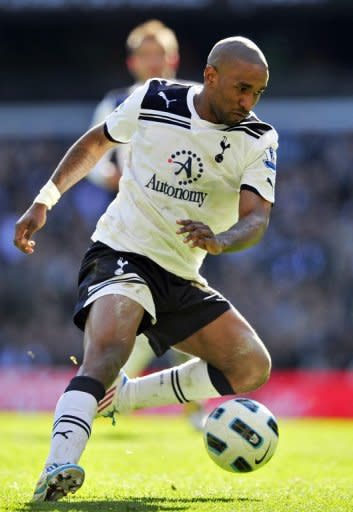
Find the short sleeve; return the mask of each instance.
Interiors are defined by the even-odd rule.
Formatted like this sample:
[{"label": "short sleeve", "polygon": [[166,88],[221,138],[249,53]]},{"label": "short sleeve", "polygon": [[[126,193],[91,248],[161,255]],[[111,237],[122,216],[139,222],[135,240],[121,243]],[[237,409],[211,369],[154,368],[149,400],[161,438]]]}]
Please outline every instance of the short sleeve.
[{"label": "short sleeve", "polygon": [[269,202],[274,203],[275,198],[276,167],[278,143],[278,136],[276,131],[273,129],[264,135],[253,150],[251,154],[252,158],[246,167],[241,180],[240,189],[247,189],[252,190],[257,193]]},{"label": "short sleeve", "polygon": [[106,118],[105,125],[105,132],[107,137],[111,140],[115,142],[128,143],[136,130],[141,104],[149,85],[149,81],[142,86],[136,88],[128,98],[123,102]]}]

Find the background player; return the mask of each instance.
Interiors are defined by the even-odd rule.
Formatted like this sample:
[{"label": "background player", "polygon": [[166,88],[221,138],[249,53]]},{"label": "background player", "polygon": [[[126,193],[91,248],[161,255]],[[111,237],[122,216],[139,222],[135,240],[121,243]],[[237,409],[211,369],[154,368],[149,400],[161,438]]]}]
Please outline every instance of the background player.
[{"label": "background player", "polygon": [[[127,53],[126,66],[136,82],[131,86],[108,91],[96,108],[93,115],[92,126],[100,123],[140,85],[150,78],[157,77],[171,79],[175,78],[179,63],[179,45],[174,31],[157,19],[151,19],[135,27],[129,34],[126,41],[126,49]],[[124,145],[106,154],[90,173],[88,177],[95,183],[115,193],[117,192],[123,164],[129,145]]]}]

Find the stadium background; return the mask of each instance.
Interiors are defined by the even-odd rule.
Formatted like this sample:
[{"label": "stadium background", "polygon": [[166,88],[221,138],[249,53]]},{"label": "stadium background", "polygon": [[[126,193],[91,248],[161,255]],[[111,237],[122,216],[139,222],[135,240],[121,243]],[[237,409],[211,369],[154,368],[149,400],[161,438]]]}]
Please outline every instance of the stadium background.
[{"label": "stadium background", "polygon": [[70,321],[76,294],[76,279],[79,262],[97,218],[107,201],[106,193],[86,181],[74,188],[51,213],[46,229],[37,236],[38,246],[35,257],[25,257],[12,246],[14,223],[46,180],[67,147],[88,127],[94,107],[108,89],[132,83],[124,64],[126,34],[138,23],[153,17],[159,18],[176,31],[181,47],[180,78],[200,80],[206,55],[213,44],[220,38],[238,34],[250,37],[262,47],[270,63],[271,79],[269,89],[255,110],[259,116],[275,125],[280,134],[277,197],[269,230],[259,246],[242,253],[208,258],[203,271],[210,283],[227,295],[260,333],[272,354],[275,371],[319,371],[324,383],[334,390],[335,376],[352,390],[353,266],[353,67],[350,36],[353,6],[349,1],[327,0],[159,0],[0,0],[0,264],[0,363],[3,381],[0,403],[4,407],[5,393],[23,371],[45,369],[45,378],[56,373],[47,368],[64,367],[70,372],[81,355],[81,334]]}]

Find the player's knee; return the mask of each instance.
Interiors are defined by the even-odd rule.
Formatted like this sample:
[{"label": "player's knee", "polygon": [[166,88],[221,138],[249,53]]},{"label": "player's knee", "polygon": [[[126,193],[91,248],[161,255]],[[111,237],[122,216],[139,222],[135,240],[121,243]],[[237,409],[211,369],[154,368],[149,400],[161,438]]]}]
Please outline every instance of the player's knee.
[{"label": "player's knee", "polygon": [[252,391],[266,383],[269,378],[271,371],[271,359],[267,350],[259,338],[255,335],[254,335],[248,345],[248,349],[240,355],[236,356],[228,378],[235,393]]},{"label": "player's knee", "polygon": [[128,343],[113,336],[105,336],[101,335],[99,336],[85,338],[86,344],[84,357],[81,369],[82,375],[87,375],[96,379],[103,383],[106,388],[112,383],[121,368],[125,363],[130,353],[133,344]]},{"label": "player's knee", "polygon": [[250,372],[249,379],[245,383],[248,387],[247,391],[254,390],[263,385],[267,382],[270,376],[271,370],[271,359],[269,354],[265,347],[261,346],[256,352],[253,356],[253,360],[250,365]]}]

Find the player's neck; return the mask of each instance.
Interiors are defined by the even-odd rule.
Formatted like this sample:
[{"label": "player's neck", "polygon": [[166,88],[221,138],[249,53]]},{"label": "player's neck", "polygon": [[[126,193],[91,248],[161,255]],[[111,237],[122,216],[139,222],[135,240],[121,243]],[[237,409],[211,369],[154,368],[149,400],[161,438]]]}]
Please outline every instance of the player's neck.
[{"label": "player's neck", "polygon": [[200,93],[196,93],[193,99],[194,103],[194,107],[196,111],[200,118],[206,121],[214,123],[218,123],[210,108],[210,105],[206,95],[204,88]]}]

